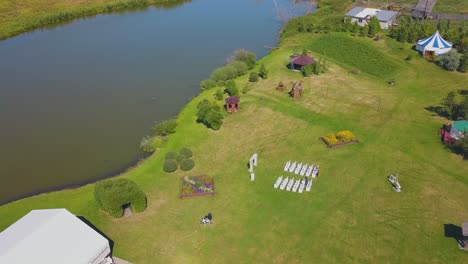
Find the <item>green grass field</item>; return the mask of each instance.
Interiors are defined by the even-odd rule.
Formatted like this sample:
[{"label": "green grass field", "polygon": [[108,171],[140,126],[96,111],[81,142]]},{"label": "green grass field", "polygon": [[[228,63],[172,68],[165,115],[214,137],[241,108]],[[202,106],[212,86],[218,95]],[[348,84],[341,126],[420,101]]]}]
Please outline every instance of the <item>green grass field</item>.
[{"label": "green grass field", "polygon": [[[468,189],[468,169],[466,161],[448,151],[440,142],[437,132],[443,120],[423,108],[438,104],[448,91],[463,88],[468,79],[466,74],[447,72],[417,56],[410,46],[387,39],[378,42],[337,33],[325,35],[298,35],[282,41],[279,48],[261,61],[270,69],[270,79],[253,84],[249,93],[241,96],[241,112],[227,116],[220,131],[212,131],[195,122],[196,103],[205,98],[213,99],[213,90],[202,93],[186,106],[178,117],[179,127],[164,149],[122,175],[136,181],[148,195],[148,209],[129,218],[113,219],[98,209],[93,198],[93,183],[81,188],[44,194],[25,199],[0,207],[0,231],[32,209],[64,207],[74,213],[85,217],[115,241],[114,255],[138,264],[143,263],[464,263],[468,258],[468,253],[459,250],[454,239],[444,236],[444,224],[460,224],[468,219],[466,196]],[[319,164],[321,169],[320,178],[314,182],[311,192],[300,194],[273,189],[273,185],[279,175],[292,176],[281,171],[286,160],[297,160]],[[285,65],[293,49],[292,44],[311,48],[314,55],[326,58],[331,62],[328,73],[307,78],[288,70]],[[206,174],[214,176],[217,196],[179,200],[180,176]],[[165,152],[185,147],[193,149],[196,166],[190,173],[165,174],[161,168]],[[350,129],[362,143],[329,150],[318,138],[324,134]],[[295,80],[302,80],[305,92],[302,100],[294,102],[284,93],[277,92],[275,88],[279,80],[288,85]],[[260,155],[255,182],[249,182],[246,164],[254,151]],[[385,176],[400,172],[401,194],[392,190]],[[215,224],[204,229],[198,222],[208,211],[213,213]],[[389,75],[396,80],[396,86],[389,86],[386,82]],[[349,68],[358,68],[362,73],[356,75],[349,73]],[[242,86],[248,82],[245,75],[236,81]],[[411,53],[416,58],[409,62],[403,59]],[[374,55],[378,57],[378,61],[367,58]],[[346,47],[359,48],[354,51]]]}]

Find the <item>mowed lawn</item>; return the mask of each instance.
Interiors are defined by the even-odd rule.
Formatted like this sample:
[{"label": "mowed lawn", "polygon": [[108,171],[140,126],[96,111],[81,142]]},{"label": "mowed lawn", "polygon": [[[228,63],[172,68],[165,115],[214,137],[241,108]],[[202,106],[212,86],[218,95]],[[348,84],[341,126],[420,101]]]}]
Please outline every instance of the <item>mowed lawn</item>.
[{"label": "mowed lawn", "polygon": [[[93,199],[93,185],[32,197],[0,207],[0,231],[32,209],[62,207],[85,217],[115,241],[114,254],[135,263],[466,263],[468,252],[459,250],[454,239],[444,235],[444,224],[460,224],[468,219],[466,196],[468,192],[468,165],[462,158],[450,153],[440,142],[437,132],[443,120],[423,108],[438,104],[448,91],[466,88],[467,74],[447,72],[417,56],[408,45],[386,39],[378,42],[337,33],[325,35],[298,35],[284,41],[280,48],[262,60],[270,71],[270,79],[253,84],[249,93],[241,96],[241,112],[227,116],[220,131],[212,131],[195,122],[196,104],[204,98],[214,99],[214,90],[204,92],[185,107],[179,116],[177,133],[171,136],[166,147],[135,168],[122,175],[136,181],[148,195],[148,210],[128,218],[114,219],[98,210]],[[294,176],[281,170],[288,159],[321,165],[321,172],[311,191],[300,194],[273,189],[273,185],[279,175]],[[299,73],[290,71],[285,67],[294,45],[311,47],[313,55],[329,59],[330,70],[325,74],[303,79]],[[179,200],[180,176],[206,174],[215,176],[216,196]],[[195,169],[187,173],[164,174],[161,169],[164,153],[188,146],[194,151]],[[324,134],[349,129],[361,140],[359,144],[329,150],[318,138]],[[290,88],[294,80],[301,80],[305,88],[303,100],[294,102],[284,93],[274,90],[280,80]],[[247,167],[248,158],[255,152],[260,155],[255,182],[250,182]],[[400,172],[401,193],[394,192],[386,178],[389,174]],[[357,60],[351,64],[348,57],[341,60],[339,49],[346,49],[348,42],[351,47],[359,46],[359,50],[347,50]],[[200,226],[199,219],[211,211],[216,223],[209,227]],[[383,64],[368,59],[360,54],[378,54]],[[343,45],[318,46],[324,39],[334,43],[345,40]],[[395,87],[385,83],[390,76],[396,80]],[[240,87],[248,83],[245,76],[237,80]],[[411,53],[415,58],[408,63],[403,59]],[[349,73],[349,69],[359,69],[361,73],[356,75]]]}]

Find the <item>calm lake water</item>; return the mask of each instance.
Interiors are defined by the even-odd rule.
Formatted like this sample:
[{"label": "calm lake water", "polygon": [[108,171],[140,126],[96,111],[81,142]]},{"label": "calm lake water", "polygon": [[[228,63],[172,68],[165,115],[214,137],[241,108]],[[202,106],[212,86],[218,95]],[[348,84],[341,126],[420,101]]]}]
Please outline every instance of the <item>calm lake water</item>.
[{"label": "calm lake water", "polygon": [[151,7],[147,9],[93,17],[50,29],[37,31],[0,42],[0,204],[33,194],[60,188],[78,185],[115,174],[144,156],[139,150],[139,143],[142,137],[150,133],[151,126],[156,121],[172,117],[194,96],[199,92],[199,82],[208,77],[211,71],[224,63],[226,59],[235,49],[242,48],[254,51],[260,58],[269,52],[264,46],[276,46],[282,18],[312,10],[310,3],[295,3],[301,1],[274,0],[193,0],[173,8]]}]

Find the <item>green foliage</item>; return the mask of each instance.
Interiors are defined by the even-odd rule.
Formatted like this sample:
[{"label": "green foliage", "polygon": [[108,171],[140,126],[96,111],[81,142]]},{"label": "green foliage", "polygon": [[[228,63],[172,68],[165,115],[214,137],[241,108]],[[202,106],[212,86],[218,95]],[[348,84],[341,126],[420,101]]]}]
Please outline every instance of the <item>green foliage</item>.
[{"label": "green foliage", "polygon": [[224,82],[228,80],[232,79],[238,76],[237,74],[238,72],[236,67],[230,64],[227,65],[223,66],[218,68],[213,71],[210,77],[212,80],[218,83],[220,82]]},{"label": "green foliage", "polygon": [[250,89],[249,85],[245,85],[242,89],[241,91],[243,95],[244,94],[249,93],[247,92],[251,90]]},{"label": "green foliage", "polygon": [[359,33],[360,29],[360,28],[357,22],[354,22],[352,26],[351,31],[353,34],[353,35],[357,35]]},{"label": "green foliage", "polygon": [[177,153],[172,151],[170,152],[168,152],[165,156],[165,158],[166,160],[171,159],[173,160],[176,159],[177,155]]},{"label": "green foliage", "polygon": [[202,90],[206,90],[214,87],[217,85],[216,81],[215,81],[211,79],[208,79],[201,81],[200,86]]},{"label": "green foliage", "polygon": [[180,168],[184,171],[188,171],[192,169],[195,165],[193,160],[191,159],[185,159],[180,162]]},{"label": "green foliage", "polygon": [[460,63],[461,55],[455,50],[453,49],[448,52],[442,55],[442,57],[439,63],[441,65],[440,66],[449,71],[454,71],[458,69]]},{"label": "green foliage", "polygon": [[459,66],[457,70],[464,73],[468,71],[468,50],[466,50],[462,56],[461,55],[460,62]]},{"label": "green foliage", "polygon": [[243,75],[248,71],[248,67],[246,63],[242,61],[233,61],[228,65],[230,65],[236,69],[236,72],[237,76],[235,77]]},{"label": "green foliage", "polygon": [[249,81],[252,82],[257,82],[258,80],[258,73],[254,72],[251,72],[249,77]]},{"label": "green foliage", "polygon": [[208,128],[212,128],[214,130],[218,130],[221,126],[222,125],[224,116],[221,113],[221,108],[216,103],[212,103],[209,101],[205,99],[198,104],[197,109],[197,121],[202,123],[208,127]]},{"label": "green foliage", "polygon": [[94,195],[97,205],[103,210],[107,212],[114,217],[119,217],[123,216],[124,209],[123,206],[130,204],[134,212],[141,212],[145,210],[147,205],[146,196],[136,183],[126,178],[116,178],[114,179],[110,179],[97,182],[94,191]]},{"label": "green foliage", "polygon": [[233,96],[239,97],[239,90],[235,81],[231,80],[230,80],[226,82],[226,87],[225,91],[228,95]]},{"label": "green foliage", "polygon": [[242,62],[246,64],[249,70],[254,68],[256,63],[256,57],[255,53],[242,49],[238,49],[240,50],[236,50],[233,55],[230,59],[230,61],[237,61]]},{"label": "green foliage", "polygon": [[164,120],[157,123],[153,126],[153,131],[155,135],[160,136],[166,136],[170,134],[176,133],[177,121],[176,119],[170,119],[168,120]]},{"label": "green foliage", "polygon": [[453,92],[449,92],[442,102],[442,107],[445,115],[453,120],[464,120],[468,119],[468,94],[461,92],[457,94],[456,93],[452,91]]},{"label": "green foliage", "polygon": [[185,147],[183,148],[179,151],[179,154],[185,157],[186,158],[191,158],[193,154],[191,150],[188,148]]},{"label": "green foliage", "polygon": [[306,77],[307,77],[313,74],[314,73],[314,69],[315,65],[312,65],[308,64],[310,65],[305,65],[301,68],[301,72],[305,78]]},{"label": "green foliage", "polygon": [[263,79],[268,79],[268,71],[264,64],[261,64],[260,67],[259,72],[259,76]]},{"label": "green foliage", "polygon": [[220,100],[224,99],[224,94],[222,90],[223,89],[219,89],[215,92],[214,96],[216,100]]},{"label": "green foliage", "polygon": [[369,33],[369,27],[370,26],[366,25],[362,27],[360,27],[360,37],[366,37]]},{"label": "green foliage", "polygon": [[143,137],[140,143],[140,149],[145,152],[149,153],[153,153],[155,150],[156,152],[156,148],[153,143],[153,138],[150,136],[146,136],[144,137]]},{"label": "green foliage", "polygon": [[185,157],[183,155],[179,154],[176,156],[176,161],[180,164],[181,161],[185,159]]},{"label": "green foliage", "polygon": [[454,152],[463,156],[465,158],[463,159],[468,159],[468,133],[465,132],[463,136],[452,145],[450,147]]},{"label": "green foliage", "polygon": [[368,33],[366,35],[368,34],[369,36],[373,37],[379,32],[381,28],[380,29],[380,24],[378,20],[375,16],[374,16],[370,18],[368,25]]},{"label": "green foliage", "polygon": [[178,167],[177,161],[172,159],[168,159],[164,161],[163,166],[163,170],[168,173],[171,173],[176,171]]}]

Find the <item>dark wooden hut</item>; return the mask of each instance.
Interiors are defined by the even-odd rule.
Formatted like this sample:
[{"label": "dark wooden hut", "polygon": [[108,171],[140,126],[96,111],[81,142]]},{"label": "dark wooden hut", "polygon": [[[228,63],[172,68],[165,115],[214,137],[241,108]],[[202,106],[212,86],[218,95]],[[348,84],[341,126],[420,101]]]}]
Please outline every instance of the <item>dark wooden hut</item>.
[{"label": "dark wooden hut", "polygon": [[237,112],[239,109],[240,105],[240,101],[238,97],[234,96],[231,96],[225,99],[226,105],[225,104],[226,110],[226,111],[230,113]]},{"label": "dark wooden hut", "polygon": [[301,70],[303,66],[315,64],[315,61],[311,56],[310,50],[308,53],[307,51],[307,55],[302,55],[292,56],[290,60],[290,68],[293,70]]}]

